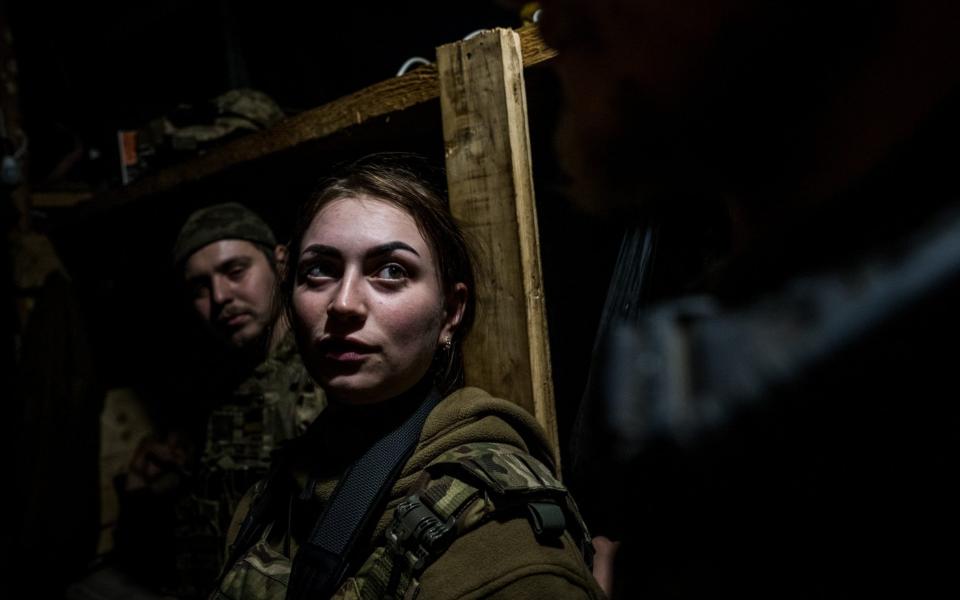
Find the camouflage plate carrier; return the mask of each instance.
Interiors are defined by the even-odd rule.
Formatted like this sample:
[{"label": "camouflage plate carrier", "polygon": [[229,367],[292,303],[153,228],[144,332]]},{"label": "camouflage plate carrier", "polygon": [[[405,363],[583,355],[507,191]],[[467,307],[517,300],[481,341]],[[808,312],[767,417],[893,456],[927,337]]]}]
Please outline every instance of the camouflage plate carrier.
[{"label": "camouflage plate carrier", "polygon": [[[469,443],[444,453],[427,466],[410,495],[396,507],[391,523],[357,572],[343,583],[333,598],[339,600],[410,599],[418,595],[420,574],[448,548],[452,541],[496,517],[520,516],[528,518],[536,535],[544,541],[555,541],[567,531],[589,564],[592,557],[592,545],[587,529],[572,498],[564,487],[541,462],[513,446],[495,443]],[[254,545],[226,572],[211,600],[281,598],[285,596],[291,568],[291,559],[271,547],[271,526],[268,526]],[[255,490],[255,495],[262,495],[266,484],[262,481]],[[258,504],[255,496],[250,506]]]},{"label": "camouflage plate carrier", "polygon": [[177,545],[176,567],[180,581],[176,595],[189,598],[202,596],[211,588],[222,568],[225,557],[226,531],[240,500],[250,487],[267,475],[271,462],[271,455],[279,443],[300,435],[325,406],[325,396],[305,371],[292,338],[289,334],[268,358],[256,368],[251,376],[233,391],[228,401],[215,408],[208,419],[206,445],[188,495],[178,504],[175,536]]}]

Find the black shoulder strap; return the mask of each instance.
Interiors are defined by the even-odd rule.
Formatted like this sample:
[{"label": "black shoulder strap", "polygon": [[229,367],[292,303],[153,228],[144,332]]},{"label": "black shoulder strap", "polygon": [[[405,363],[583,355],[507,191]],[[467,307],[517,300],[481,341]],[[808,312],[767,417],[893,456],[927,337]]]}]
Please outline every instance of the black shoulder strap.
[{"label": "black shoulder strap", "polygon": [[348,469],[338,484],[307,541],[299,549],[293,563],[286,597],[291,600],[305,600],[309,598],[327,598],[335,592],[349,569],[354,545],[365,530],[414,449],[426,418],[441,399],[439,392],[433,388],[425,400],[401,426],[377,442]]}]

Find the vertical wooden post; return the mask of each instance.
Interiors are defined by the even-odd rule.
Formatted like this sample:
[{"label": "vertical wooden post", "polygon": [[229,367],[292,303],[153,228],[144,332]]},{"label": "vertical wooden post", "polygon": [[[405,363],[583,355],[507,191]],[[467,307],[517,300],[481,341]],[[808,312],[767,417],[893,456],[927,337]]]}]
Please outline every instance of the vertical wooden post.
[{"label": "vertical wooden post", "polygon": [[451,210],[478,249],[478,319],[465,349],[467,382],[525,407],[542,424],[554,446],[554,454],[559,454],[534,196],[520,37],[510,29],[494,29],[457,43],[438,47],[437,56],[446,164]]}]

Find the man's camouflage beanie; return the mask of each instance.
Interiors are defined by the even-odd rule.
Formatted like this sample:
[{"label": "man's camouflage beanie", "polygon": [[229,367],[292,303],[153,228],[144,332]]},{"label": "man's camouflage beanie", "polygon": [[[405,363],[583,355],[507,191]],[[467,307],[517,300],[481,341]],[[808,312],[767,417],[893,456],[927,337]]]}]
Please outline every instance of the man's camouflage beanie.
[{"label": "man's camouflage beanie", "polygon": [[173,248],[173,261],[175,265],[182,265],[193,253],[211,243],[226,239],[239,239],[266,246],[272,250],[276,244],[275,236],[267,224],[256,214],[241,204],[234,202],[230,202],[210,206],[199,210],[191,214],[181,229]]}]

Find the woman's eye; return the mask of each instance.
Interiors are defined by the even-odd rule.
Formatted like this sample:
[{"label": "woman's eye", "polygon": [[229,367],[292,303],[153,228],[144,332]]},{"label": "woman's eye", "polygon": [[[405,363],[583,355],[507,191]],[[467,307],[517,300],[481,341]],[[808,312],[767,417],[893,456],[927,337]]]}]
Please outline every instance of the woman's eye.
[{"label": "woman's eye", "polygon": [[333,276],[333,270],[328,265],[314,264],[303,271],[304,276],[311,279],[316,279],[329,277]]},{"label": "woman's eye", "polygon": [[399,280],[407,277],[407,271],[402,266],[392,263],[381,267],[375,276],[380,279],[393,280]]}]

